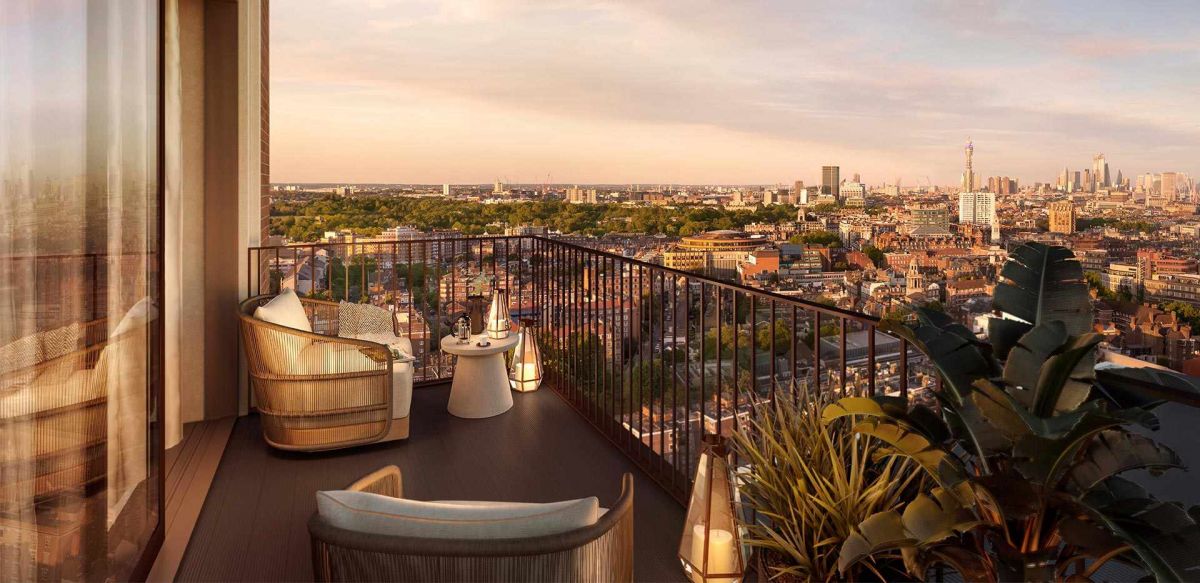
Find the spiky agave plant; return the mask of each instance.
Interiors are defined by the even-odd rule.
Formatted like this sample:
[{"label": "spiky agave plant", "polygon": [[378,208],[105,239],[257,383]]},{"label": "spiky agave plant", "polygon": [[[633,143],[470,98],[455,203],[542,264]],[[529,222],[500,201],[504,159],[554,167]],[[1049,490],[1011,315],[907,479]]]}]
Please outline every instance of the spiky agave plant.
[{"label": "spiky agave plant", "polygon": [[[766,555],[767,572],[772,580],[841,581],[837,563],[839,545],[854,532],[855,526],[870,515],[899,506],[908,490],[916,490],[923,480],[912,461],[900,459],[876,460],[878,445],[854,435],[849,422],[822,423],[821,411],[832,399],[817,397],[796,401],[786,397],[758,405],[754,415],[733,436],[733,445],[745,467],[739,488],[744,509],[752,510],[753,519],[748,521],[746,542]],[[864,564],[861,570],[872,571],[882,579],[902,569],[898,562],[890,572],[883,566]]]},{"label": "spiky agave plant", "polygon": [[1104,563],[1116,559],[1137,563],[1163,582],[1200,579],[1200,510],[1158,501],[1119,473],[1144,468],[1156,473],[1182,465],[1175,452],[1132,430],[1135,425],[1155,430],[1159,423],[1151,410],[1170,394],[1196,394],[1200,389],[1191,377],[1147,369],[1096,367],[1096,348],[1102,338],[1089,332],[1092,318],[1081,267],[1068,249],[1031,243],[1016,249],[1002,271],[993,302],[1000,315],[990,320],[987,344],[944,314],[917,309],[918,325],[883,324],[918,347],[933,361],[943,379],[936,413],[894,397],[845,398],[825,408],[823,418],[830,423],[855,419],[854,431],[883,441],[891,454],[914,460],[937,485],[899,509],[877,513],[863,521],[840,547],[839,568],[845,571],[859,564],[899,555],[912,577],[923,577],[932,564],[948,564],[969,580],[1010,581],[1088,580]]}]

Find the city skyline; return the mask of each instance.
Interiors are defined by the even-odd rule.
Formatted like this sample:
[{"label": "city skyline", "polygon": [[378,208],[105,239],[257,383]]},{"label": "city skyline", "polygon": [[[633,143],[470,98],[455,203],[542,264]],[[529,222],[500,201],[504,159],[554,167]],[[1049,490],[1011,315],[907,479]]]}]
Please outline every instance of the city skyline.
[{"label": "city skyline", "polygon": [[[547,5],[516,0],[456,3],[375,1],[369,2],[294,2],[272,14],[272,169],[274,182],[418,183],[579,183],[730,184],[819,183],[822,165],[839,165],[846,176],[860,172],[865,182],[954,185],[961,181],[963,143],[974,140],[976,176],[1004,175],[1025,183],[1054,181],[1064,167],[1087,169],[1097,153],[1104,152],[1114,176],[1177,171],[1196,176],[1200,134],[1188,101],[1200,88],[1197,26],[1200,15],[1184,2],[1162,3],[1151,8],[1071,2],[983,7],[947,3],[848,5],[835,9],[777,3],[698,7],[567,1]],[[1157,34],[1159,22],[1172,22],[1173,35]]]}]

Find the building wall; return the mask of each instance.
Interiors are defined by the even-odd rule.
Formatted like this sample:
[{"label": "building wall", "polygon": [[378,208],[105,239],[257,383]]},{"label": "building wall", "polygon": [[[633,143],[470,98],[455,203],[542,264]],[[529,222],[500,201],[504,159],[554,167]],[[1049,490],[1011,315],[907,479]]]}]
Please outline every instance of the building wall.
[{"label": "building wall", "polygon": [[238,5],[237,0],[208,0],[203,3],[204,15],[204,214],[204,316],[202,326],[205,341],[204,362],[205,418],[216,418],[237,413],[238,360],[237,325],[234,310],[238,296],[237,265],[243,263],[239,254],[239,182],[238,178],[239,150],[238,130],[239,126]]},{"label": "building wall", "polygon": [[1075,232],[1076,220],[1076,212],[1075,205],[1070,201],[1060,201],[1052,203],[1048,206],[1049,224],[1049,228],[1050,232],[1070,234]]},{"label": "building wall", "polygon": [[179,0],[181,88],[181,203],[180,216],[187,218],[181,221],[182,256],[179,294],[183,324],[179,338],[180,357],[179,368],[180,416],[183,423],[205,419],[205,335],[194,332],[203,329],[205,318],[205,131],[205,0]]}]

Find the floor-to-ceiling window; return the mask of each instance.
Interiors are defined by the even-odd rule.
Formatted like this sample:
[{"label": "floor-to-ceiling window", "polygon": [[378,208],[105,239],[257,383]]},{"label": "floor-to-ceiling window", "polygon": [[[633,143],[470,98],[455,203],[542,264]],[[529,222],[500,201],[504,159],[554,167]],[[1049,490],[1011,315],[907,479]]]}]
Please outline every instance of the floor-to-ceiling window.
[{"label": "floor-to-ceiling window", "polygon": [[160,0],[0,0],[0,407],[0,580],[70,581],[123,580],[143,574],[162,536],[162,507],[160,265]]}]

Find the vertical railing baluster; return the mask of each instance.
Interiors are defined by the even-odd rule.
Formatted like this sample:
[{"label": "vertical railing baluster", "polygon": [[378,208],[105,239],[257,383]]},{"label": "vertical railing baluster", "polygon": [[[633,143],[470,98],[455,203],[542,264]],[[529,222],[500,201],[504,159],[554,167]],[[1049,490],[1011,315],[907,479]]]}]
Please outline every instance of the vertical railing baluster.
[{"label": "vertical railing baluster", "polygon": [[678,372],[677,368],[679,344],[678,339],[679,326],[677,277],[671,275],[671,308],[669,312],[671,316],[671,327],[672,331],[671,338],[671,387],[672,401],[670,429],[671,437],[672,463],[671,482],[674,489],[679,487],[677,478],[679,474],[679,446],[680,442],[678,432],[679,425],[678,380]]},{"label": "vertical railing baluster", "polygon": [[724,299],[723,287],[715,287],[716,297],[716,364],[715,379],[716,383],[715,390],[715,413],[716,433],[723,436],[722,409],[723,387],[722,363],[723,361],[722,348],[722,306]]},{"label": "vertical railing baluster", "polygon": [[645,304],[647,299],[644,283],[645,279],[645,271],[642,266],[638,266],[638,288],[636,293],[638,300],[637,326],[638,336],[638,396],[636,405],[638,409],[638,445],[639,457],[644,456],[645,437],[646,433],[645,424],[646,412],[645,399],[645,391],[647,383],[645,377],[646,372],[645,359],[645,341],[649,340],[649,334],[642,327],[646,319],[645,315],[649,313]]},{"label": "vertical railing baluster", "polygon": [[840,384],[840,396],[845,396],[847,381],[847,328],[848,322],[845,317],[839,317],[840,350],[839,376]]},{"label": "vertical railing baluster", "polygon": [[776,324],[777,326],[776,311],[777,306],[775,300],[771,298],[770,303],[769,338],[770,338],[769,375],[768,400],[774,401],[776,394],[777,377],[776,370],[777,347],[776,346]]},{"label": "vertical railing baluster", "polygon": [[[685,317],[683,322],[685,333],[684,361],[685,387],[685,407],[683,423],[685,445],[684,466],[682,470],[684,478],[684,490],[687,491],[687,483],[691,478],[691,447],[692,443],[690,422],[691,418],[692,404],[691,363],[691,317]],[[689,315],[691,311],[691,291],[690,278],[684,278],[684,305],[685,315]]]},{"label": "vertical railing baluster", "polygon": [[799,308],[793,304],[791,312],[790,349],[791,379],[790,377],[789,388],[792,394],[793,403],[797,403],[799,398],[799,393],[802,388],[799,383],[798,370],[798,340],[799,336],[798,317]]},{"label": "vertical railing baluster", "polygon": [[876,394],[876,326],[868,326],[868,351],[867,374],[867,394],[873,398]]},{"label": "vertical railing baluster", "polygon": [[813,336],[813,351],[814,389],[817,395],[822,392],[821,371],[821,326],[822,314],[820,310],[814,311]]},{"label": "vertical railing baluster", "polygon": [[750,298],[750,315],[749,330],[750,336],[749,340],[750,350],[750,392],[747,398],[747,404],[752,406],[757,402],[758,392],[758,341],[757,326],[758,322],[757,317],[757,296],[753,294],[749,294]]},{"label": "vertical railing baluster", "polygon": [[739,305],[738,301],[740,294],[737,290],[731,288],[730,293],[733,302],[732,359],[733,378],[731,383],[732,399],[732,430],[738,430],[740,407],[740,392],[739,347],[740,326]]},{"label": "vertical railing baluster", "polygon": [[659,347],[658,351],[659,357],[657,368],[659,381],[659,412],[658,423],[655,429],[659,435],[659,444],[658,457],[660,473],[665,459],[665,449],[666,417],[665,413],[666,385],[666,364],[665,360],[666,348],[666,298],[665,272],[660,272],[658,280],[659,288],[657,294],[659,301]]},{"label": "vertical railing baluster", "polygon": [[699,300],[700,322],[698,339],[700,343],[700,366],[699,370],[700,388],[699,435],[703,436],[705,432],[704,422],[707,409],[706,380],[706,352],[707,340],[706,335],[707,305],[707,296],[706,283],[701,280],[699,290],[700,296]]}]

